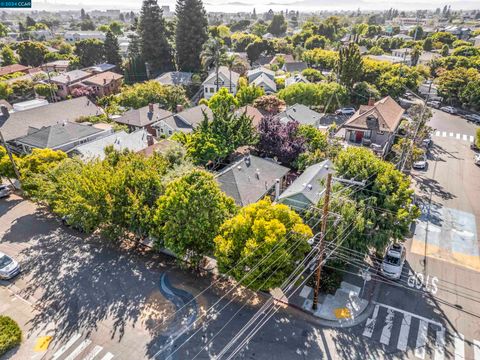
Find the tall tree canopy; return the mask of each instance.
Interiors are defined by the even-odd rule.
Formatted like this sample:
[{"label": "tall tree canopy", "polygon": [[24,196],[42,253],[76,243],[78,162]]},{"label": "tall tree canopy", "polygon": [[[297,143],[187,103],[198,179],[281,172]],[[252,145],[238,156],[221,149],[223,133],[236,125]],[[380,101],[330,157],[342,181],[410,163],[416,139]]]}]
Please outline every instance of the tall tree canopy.
[{"label": "tall tree canopy", "polygon": [[339,54],[338,60],[336,66],[336,72],[340,82],[341,83],[346,86],[350,89],[362,76],[363,70],[363,60],[360,54],[359,46],[354,43],[349,43],[349,45],[340,49]]},{"label": "tall tree canopy", "polygon": [[140,47],[142,58],[149,66],[153,73],[171,70],[173,67],[173,54],[171,46],[167,39],[165,21],[163,17],[163,13],[156,0],[144,0],[142,5],[138,28],[140,40]]},{"label": "tall tree canopy", "polygon": [[17,51],[20,61],[21,65],[32,66],[36,67],[44,63],[45,56],[48,52],[46,47],[42,43],[33,41],[22,41],[17,46]]},{"label": "tall tree canopy", "polygon": [[178,0],[176,6],[177,23],[175,32],[176,58],[178,69],[182,71],[186,71],[197,72],[201,70],[201,54],[203,45],[208,38],[207,30],[208,24],[206,17],[206,13],[201,0]]},{"label": "tall tree canopy", "polygon": [[81,66],[86,67],[92,66],[103,62],[105,58],[105,52],[104,43],[97,39],[87,39],[76,42],[74,53],[78,56],[79,62]]},{"label": "tall tree canopy", "polygon": [[117,37],[114,34],[111,30],[107,30],[106,36],[104,44],[105,58],[107,63],[115,65],[117,68],[117,70],[121,69],[122,63],[122,59],[120,53],[120,49]]}]

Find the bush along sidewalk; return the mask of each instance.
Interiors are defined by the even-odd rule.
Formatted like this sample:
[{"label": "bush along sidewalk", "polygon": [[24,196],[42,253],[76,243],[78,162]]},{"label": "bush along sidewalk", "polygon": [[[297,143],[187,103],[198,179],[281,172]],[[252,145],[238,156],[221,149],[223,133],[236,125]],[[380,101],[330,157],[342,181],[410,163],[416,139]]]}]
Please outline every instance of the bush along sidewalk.
[{"label": "bush along sidewalk", "polygon": [[0,356],[4,355],[5,353],[14,348],[20,344],[22,340],[22,332],[19,326],[14,320],[7,316],[0,316]]}]

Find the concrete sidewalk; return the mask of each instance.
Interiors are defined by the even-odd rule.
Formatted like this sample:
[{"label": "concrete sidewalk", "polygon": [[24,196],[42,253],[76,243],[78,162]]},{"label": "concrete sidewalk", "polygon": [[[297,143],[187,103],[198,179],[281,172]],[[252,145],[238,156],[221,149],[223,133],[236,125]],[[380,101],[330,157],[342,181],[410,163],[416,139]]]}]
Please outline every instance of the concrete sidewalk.
[{"label": "concrete sidewalk", "polygon": [[20,346],[4,355],[1,359],[42,359],[48,348],[49,343],[53,339],[54,327],[49,324],[38,328],[32,329],[30,323],[35,315],[36,311],[31,303],[17,295],[15,291],[11,289],[7,283],[2,281],[0,285],[0,314],[10,317],[17,322],[22,330],[22,342]]}]

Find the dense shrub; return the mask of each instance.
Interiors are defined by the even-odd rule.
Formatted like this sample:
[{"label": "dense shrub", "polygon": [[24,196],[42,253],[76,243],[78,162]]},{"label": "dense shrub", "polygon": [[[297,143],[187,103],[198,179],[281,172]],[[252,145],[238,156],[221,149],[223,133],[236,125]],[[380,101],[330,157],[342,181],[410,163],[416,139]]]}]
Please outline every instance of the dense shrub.
[{"label": "dense shrub", "polygon": [[9,317],[5,316],[0,316],[0,356],[4,354],[9,350],[14,348],[20,344],[22,339],[22,333],[20,328],[14,320]]}]

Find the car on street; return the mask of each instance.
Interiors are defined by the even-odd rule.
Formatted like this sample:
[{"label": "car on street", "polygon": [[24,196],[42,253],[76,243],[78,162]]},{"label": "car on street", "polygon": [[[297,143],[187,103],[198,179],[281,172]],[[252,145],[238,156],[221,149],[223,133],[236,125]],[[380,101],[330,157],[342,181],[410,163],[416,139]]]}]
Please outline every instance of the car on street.
[{"label": "car on street", "polygon": [[426,139],[422,140],[422,145],[424,148],[428,148],[431,147],[431,146],[433,142],[431,138],[424,138]]},{"label": "car on street", "polygon": [[476,123],[480,123],[480,115],[474,114],[466,114],[468,115],[463,116],[466,120]]},{"label": "car on street", "polygon": [[420,158],[416,160],[413,164],[413,168],[416,169],[425,169],[427,165],[427,158],[425,154],[424,154],[420,156]]},{"label": "car on street", "polygon": [[20,271],[20,267],[18,263],[14,259],[7,255],[1,252],[0,253],[0,279],[4,279],[7,280],[12,278],[17,275]]},{"label": "car on street", "polygon": [[433,108],[438,109],[441,107],[441,103],[440,101],[436,101],[432,100],[433,101],[427,101],[427,106],[429,106]]},{"label": "car on street", "polygon": [[406,255],[406,251],[403,245],[398,243],[394,243],[388,247],[382,262],[381,267],[381,274],[387,278],[396,280],[401,278],[403,268],[405,261]]},{"label": "car on street", "polygon": [[474,162],[475,164],[480,166],[480,154],[476,154],[475,157]]},{"label": "car on street", "polygon": [[10,186],[5,184],[1,184],[0,187],[0,198],[4,198],[9,196],[12,192],[12,190]]},{"label": "car on street", "polygon": [[349,107],[345,107],[347,108],[342,108],[335,111],[335,114],[338,115],[352,115],[356,112],[355,108]]},{"label": "car on street", "polygon": [[480,148],[477,146],[475,141],[471,143],[470,147],[473,151],[477,152],[475,151],[480,151]]},{"label": "car on street", "polygon": [[456,114],[457,112],[457,111],[454,107],[450,106],[444,106],[439,109],[450,114]]}]

